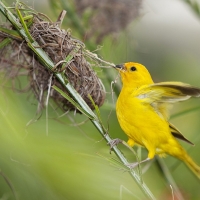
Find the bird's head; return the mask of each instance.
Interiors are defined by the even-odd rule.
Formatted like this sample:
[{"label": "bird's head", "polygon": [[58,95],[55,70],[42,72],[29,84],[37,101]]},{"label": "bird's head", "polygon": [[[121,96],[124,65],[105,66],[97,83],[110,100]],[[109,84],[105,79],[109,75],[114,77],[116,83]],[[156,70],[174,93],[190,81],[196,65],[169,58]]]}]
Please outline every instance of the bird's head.
[{"label": "bird's head", "polygon": [[115,65],[115,67],[120,73],[123,84],[123,85],[127,85],[127,84],[132,87],[136,87],[147,84],[152,84],[153,82],[153,81],[150,74],[146,68],[141,64],[132,62],[128,62],[123,64]]}]

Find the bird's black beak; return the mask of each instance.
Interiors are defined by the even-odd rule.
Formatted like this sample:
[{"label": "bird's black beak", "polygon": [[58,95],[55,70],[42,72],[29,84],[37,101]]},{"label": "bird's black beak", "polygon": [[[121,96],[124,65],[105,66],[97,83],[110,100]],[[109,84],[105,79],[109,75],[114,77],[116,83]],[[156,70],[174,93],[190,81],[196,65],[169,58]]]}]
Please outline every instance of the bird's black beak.
[{"label": "bird's black beak", "polygon": [[125,69],[124,68],[124,64],[118,64],[120,65],[115,65],[115,68],[121,70]]}]

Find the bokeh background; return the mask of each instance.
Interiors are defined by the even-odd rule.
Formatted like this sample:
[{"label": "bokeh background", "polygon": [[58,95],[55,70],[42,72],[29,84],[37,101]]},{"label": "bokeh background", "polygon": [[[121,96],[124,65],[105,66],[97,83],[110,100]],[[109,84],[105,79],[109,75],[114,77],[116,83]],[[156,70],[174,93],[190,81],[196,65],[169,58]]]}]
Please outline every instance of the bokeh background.
[{"label": "bokeh background", "polygon": [[[117,199],[122,200],[147,199],[135,182],[119,163],[114,153],[110,154],[109,147],[91,123],[82,115],[72,113],[61,118],[62,112],[57,113],[49,107],[47,116],[43,113],[42,118],[27,126],[28,122],[33,119],[37,108],[36,102],[25,93],[17,93],[10,89],[11,81],[4,84],[3,74],[1,73],[0,101],[0,200],[7,200],[17,199],[22,200],[76,200],[80,199],[89,200],[111,200]],[[183,0],[125,0],[121,1],[115,0],[110,1],[82,0],[30,1],[23,1],[56,21],[58,15],[62,9],[66,9],[68,12],[62,28],[71,30],[73,35],[84,42],[90,51],[100,48],[97,52],[103,59],[117,64],[129,61],[139,62],[145,65],[151,73],[155,82],[164,81],[182,81],[200,87],[200,15],[197,10],[199,1],[193,0],[193,4]],[[200,164],[200,99],[192,99],[188,101],[177,104],[172,110],[171,122],[177,126],[189,140],[195,143],[195,147],[182,143],[196,162]],[[100,109],[104,125],[109,128],[110,137],[128,140],[118,125],[115,113],[115,103],[121,80],[117,79],[116,93],[112,99],[110,83],[117,78],[117,72],[111,69],[97,69],[100,78],[106,86],[107,96],[105,103]],[[182,193],[182,199],[189,199],[196,200],[200,198],[200,182],[187,168],[183,163],[176,159],[169,156],[163,159],[176,184]],[[149,166],[141,165],[146,169],[143,178],[145,182],[156,198],[166,200],[176,198],[173,194],[175,189],[171,189],[160,169],[157,162],[152,162]],[[119,146],[131,162],[136,158],[125,148]],[[141,157],[145,158],[146,150],[142,149]],[[6,5],[12,5],[12,1],[6,1]]]}]

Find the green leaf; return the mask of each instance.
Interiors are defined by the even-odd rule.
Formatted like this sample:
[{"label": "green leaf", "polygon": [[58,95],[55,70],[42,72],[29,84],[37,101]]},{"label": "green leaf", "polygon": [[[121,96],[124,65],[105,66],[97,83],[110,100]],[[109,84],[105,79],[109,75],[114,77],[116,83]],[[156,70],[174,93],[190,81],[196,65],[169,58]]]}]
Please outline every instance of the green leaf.
[{"label": "green leaf", "polygon": [[67,94],[62,91],[62,90],[57,87],[58,86],[53,85],[52,88],[56,90],[58,92],[65,98],[73,105],[74,105],[74,107],[78,109],[78,110],[89,118],[89,119],[94,120],[94,117],[92,116],[85,110],[76,102]]},{"label": "green leaf", "polygon": [[13,40],[9,38],[5,38],[4,40],[0,42],[0,49],[1,49],[7,45]]}]

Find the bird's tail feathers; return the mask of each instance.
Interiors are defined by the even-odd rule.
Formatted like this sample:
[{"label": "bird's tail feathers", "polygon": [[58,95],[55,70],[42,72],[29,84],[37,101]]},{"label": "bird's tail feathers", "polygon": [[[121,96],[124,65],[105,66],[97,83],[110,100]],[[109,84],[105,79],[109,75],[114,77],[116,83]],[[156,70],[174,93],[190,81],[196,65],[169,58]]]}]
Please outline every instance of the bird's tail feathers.
[{"label": "bird's tail feathers", "polygon": [[185,157],[184,161],[185,163],[197,177],[200,179],[200,166],[197,165],[190,156],[186,154]]}]

